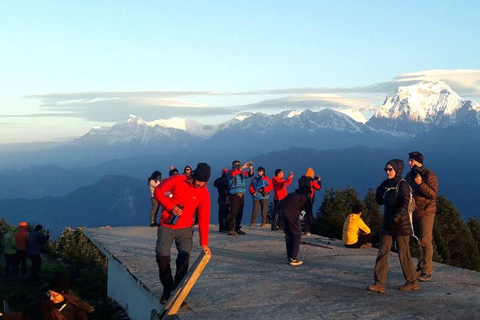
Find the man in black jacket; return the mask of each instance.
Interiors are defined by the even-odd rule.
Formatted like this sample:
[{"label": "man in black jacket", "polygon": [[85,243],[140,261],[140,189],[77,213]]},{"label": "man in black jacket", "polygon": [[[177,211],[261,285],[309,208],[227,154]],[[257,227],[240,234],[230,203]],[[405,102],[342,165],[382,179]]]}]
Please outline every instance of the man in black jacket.
[{"label": "man in black jacket", "polygon": [[423,155],[417,151],[409,153],[409,164],[411,171],[406,175],[406,179],[413,191],[413,196],[415,200],[416,208],[413,214],[413,223],[415,234],[419,239],[419,249],[417,269],[420,274],[419,280],[424,282],[431,281],[433,269],[433,228],[436,211],[436,200],[438,193],[438,180],[434,172],[428,169],[423,166]]},{"label": "man in black jacket", "polygon": [[227,174],[228,172],[228,168],[224,168],[222,171],[222,175],[214,181],[214,185],[218,192],[218,208],[219,232],[228,232],[228,228],[229,226],[228,222],[229,210],[229,204],[228,191],[229,187]]}]

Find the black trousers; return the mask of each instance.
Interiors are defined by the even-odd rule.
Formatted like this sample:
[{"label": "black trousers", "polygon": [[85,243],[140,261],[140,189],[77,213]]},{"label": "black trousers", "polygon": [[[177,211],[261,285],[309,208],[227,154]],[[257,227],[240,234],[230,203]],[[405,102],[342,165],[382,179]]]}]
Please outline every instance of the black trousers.
[{"label": "black trousers", "polygon": [[11,276],[13,279],[16,275],[17,271],[17,258],[16,254],[4,254],[5,258],[5,271],[6,277],[8,280]]},{"label": "black trousers", "polygon": [[350,248],[359,248],[364,244],[373,242],[372,241],[372,237],[373,237],[372,233],[368,234],[365,234],[359,235],[358,240],[356,243],[347,245],[346,243],[345,246],[345,247]]},{"label": "black trousers", "polygon": [[229,227],[229,222],[228,218],[229,214],[229,205],[225,202],[219,202],[218,204],[219,208],[218,213],[219,229],[220,231],[227,230]]},{"label": "black trousers", "polygon": [[301,233],[302,235],[300,217],[297,213],[293,213],[286,211],[282,211],[280,214],[283,218],[284,229],[286,245],[287,253],[287,259],[297,259],[299,251],[301,240]]},{"label": "black trousers", "polygon": [[21,251],[17,250],[17,267],[20,267],[21,264],[21,273],[22,275],[26,275],[26,265],[28,256],[27,251]]},{"label": "black trousers", "polygon": [[32,264],[30,277],[33,279],[34,279],[38,278],[42,263],[42,259],[40,254],[30,254],[29,256],[31,260]]},{"label": "black trousers", "polygon": [[238,230],[241,228],[241,222],[243,217],[244,201],[244,194],[242,193],[239,193],[235,194],[229,195],[230,205],[229,226],[229,230],[231,231]]},{"label": "black trousers", "polygon": [[282,200],[274,200],[273,202],[274,208],[273,219],[272,217],[271,228],[272,230],[276,230],[279,228],[283,229],[284,228],[283,223],[283,219],[279,214],[279,212],[278,207],[281,201]]}]

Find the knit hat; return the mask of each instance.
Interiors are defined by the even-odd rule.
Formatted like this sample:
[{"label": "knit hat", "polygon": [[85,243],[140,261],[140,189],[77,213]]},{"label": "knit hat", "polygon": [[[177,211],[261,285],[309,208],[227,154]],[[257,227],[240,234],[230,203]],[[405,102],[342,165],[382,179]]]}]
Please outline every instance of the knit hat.
[{"label": "knit hat", "polygon": [[228,168],[224,168],[222,171],[222,174],[226,174],[229,170]]},{"label": "knit hat", "polygon": [[415,151],[410,153],[409,154],[409,159],[412,159],[416,161],[421,164],[423,164],[423,154],[419,153],[421,152]]},{"label": "knit hat", "polygon": [[28,225],[28,223],[24,221],[23,221],[19,223],[19,226],[22,228],[26,228]]},{"label": "knit hat", "polygon": [[209,165],[206,163],[198,163],[196,169],[195,169],[193,174],[193,178],[198,181],[204,182],[208,181],[210,177],[210,173],[211,169]]},{"label": "knit hat", "polygon": [[354,206],[353,204],[351,211],[352,209],[352,213],[358,214],[358,213],[362,212],[363,208],[362,204],[355,204]]},{"label": "knit hat", "polygon": [[305,176],[309,177],[314,178],[314,170],[312,168],[308,168],[306,171]]},{"label": "knit hat", "polygon": [[61,294],[70,292],[69,291],[69,287],[70,285],[68,277],[63,274],[57,273],[52,280],[48,288],[49,289],[56,292]]}]

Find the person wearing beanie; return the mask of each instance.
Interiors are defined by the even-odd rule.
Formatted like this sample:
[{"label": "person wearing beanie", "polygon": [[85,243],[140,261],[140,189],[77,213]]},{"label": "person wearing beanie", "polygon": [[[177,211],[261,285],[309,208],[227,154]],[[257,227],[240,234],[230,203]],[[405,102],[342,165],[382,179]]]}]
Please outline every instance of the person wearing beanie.
[{"label": "person wearing beanie", "polygon": [[228,217],[230,209],[228,197],[228,179],[227,174],[229,170],[225,167],[222,171],[221,176],[214,181],[214,185],[218,192],[218,200],[217,198],[218,206],[218,214],[219,228],[219,232],[228,232]]},{"label": "person wearing beanie", "polygon": [[[210,195],[206,186],[210,177],[211,169],[207,163],[199,163],[191,176],[181,175],[174,175],[164,180],[155,189],[154,194],[156,199],[162,207],[160,223],[157,233],[157,240],[155,249],[160,279],[163,286],[163,292],[160,303],[165,304],[168,300],[172,292],[181,282],[188,270],[190,254],[192,249],[193,237],[194,213],[198,214],[198,225],[201,249],[207,254],[211,254],[208,244],[208,237],[210,217]],[[172,278],[170,250],[174,240],[178,251],[176,262],[176,271],[175,278]]]},{"label": "person wearing beanie", "polygon": [[253,178],[250,184],[249,188],[249,192],[252,196],[253,200],[253,206],[250,226],[255,226],[256,221],[258,213],[258,210],[261,206],[261,227],[264,227],[266,224],[269,194],[273,187],[272,181],[265,174],[265,168],[259,167],[257,170],[257,177]]},{"label": "person wearing beanie", "polygon": [[412,258],[410,252],[409,242],[412,231],[408,209],[410,201],[410,188],[408,184],[402,177],[404,166],[404,162],[399,159],[393,159],[388,161],[384,168],[387,178],[376,188],[376,202],[380,205],[384,205],[384,215],[380,239],[380,244],[376,260],[374,271],[374,284],[367,287],[367,290],[372,292],[385,293],[385,286],[389,269],[388,260],[393,242],[397,242],[398,256],[402,270],[406,283],[397,288],[402,291],[414,291],[419,290],[418,275]]},{"label": "person wearing beanie", "polygon": [[253,177],[253,173],[254,169],[251,161],[247,162],[242,165],[239,160],[234,160],[232,163],[232,168],[227,175],[228,179],[229,191],[230,213],[229,222],[229,228],[228,235],[243,235],[246,233],[241,228],[241,223],[242,222],[246,188],[245,179]]},{"label": "person wearing beanie", "polygon": [[409,165],[411,169],[407,174],[405,178],[411,187],[416,207],[413,213],[413,225],[415,234],[419,239],[419,244],[417,270],[420,274],[419,280],[423,282],[431,281],[433,270],[433,228],[436,211],[436,200],[438,193],[438,180],[434,172],[423,165],[424,157],[419,151],[409,152]]},{"label": "person wearing beanie", "polygon": [[[300,177],[298,181],[299,189],[305,186],[310,188],[309,194],[311,198],[311,206],[315,201],[315,191],[319,191],[322,185],[320,176],[315,177],[315,173],[312,168],[308,168],[303,176]],[[310,235],[310,226],[313,221],[313,215],[311,216],[305,216],[305,235]]]},{"label": "person wearing beanie", "polygon": [[27,241],[29,234],[27,230],[28,223],[24,221],[19,223],[19,228],[14,235],[16,244],[17,256],[17,268],[20,267],[21,275],[26,277],[26,266],[28,257],[27,248]]},{"label": "person wearing beanie", "polygon": [[154,192],[155,188],[159,185],[162,180],[162,173],[158,171],[154,171],[151,175],[147,180],[149,185],[151,196],[151,202],[152,206],[150,214],[150,226],[153,227],[158,226],[157,219],[157,218],[159,207],[158,201],[156,200],[154,196]]},{"label": "person wearing beanie", "polygon": [[363,207],[361,204],[354,204],[351,209],[352,213],[346,217],[343,227],[342,241],[347,248],[371,248],[372,235],[370,229],[361,218]]},{"label": "person wearing beanie", "polygon": [[31,312],[7,312],[4,314],[0,313],[0,319],[16,319],[33,320],[37,319],[50,320],[87,320],[88,318],[87,314],[93,312],[94,308],[89,304],[81,299],[72,292],[71,292],[69,287],[70,285],[68,277],[62,274],[55,274],[51,282],[46,289],[46,297],[45,295],[45,291],[41,290],[41,303]]},{"label": "person wearing beanie", "polygon": [[287,263],[293,266],[297,266],[303,264],[303,261],[299,260],[298,257],[300,247],[302,232],[300,218],[302,211],[305,211],[307,215],[312,216],[311,207],[311,198],[309,194],[310,190],[310,186],[304,186],[291,193],[289,193],[280,203],[278,207],[279,215],[283,221],[287,255]]}]

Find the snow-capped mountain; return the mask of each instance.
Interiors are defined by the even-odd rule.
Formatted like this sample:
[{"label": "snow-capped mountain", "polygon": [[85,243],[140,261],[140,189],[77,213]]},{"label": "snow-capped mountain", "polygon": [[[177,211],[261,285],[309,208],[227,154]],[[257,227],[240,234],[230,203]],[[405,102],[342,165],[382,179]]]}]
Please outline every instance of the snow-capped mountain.
[{"label": "snow-capped mountain", "polygon": [[394,96],[387,97],[384,102],[377,110],[373,117],[368,121],[368,125],[375,129],[394,134],[407,134],[413,136],[417,133],[424,130],[429,130],[433,128],[444,128],[455,125],[479,126],[480,122],[480,105],[473,101],[463,99],[445,83],[440,81],[425,81],[414,85],[399,87]]}]

